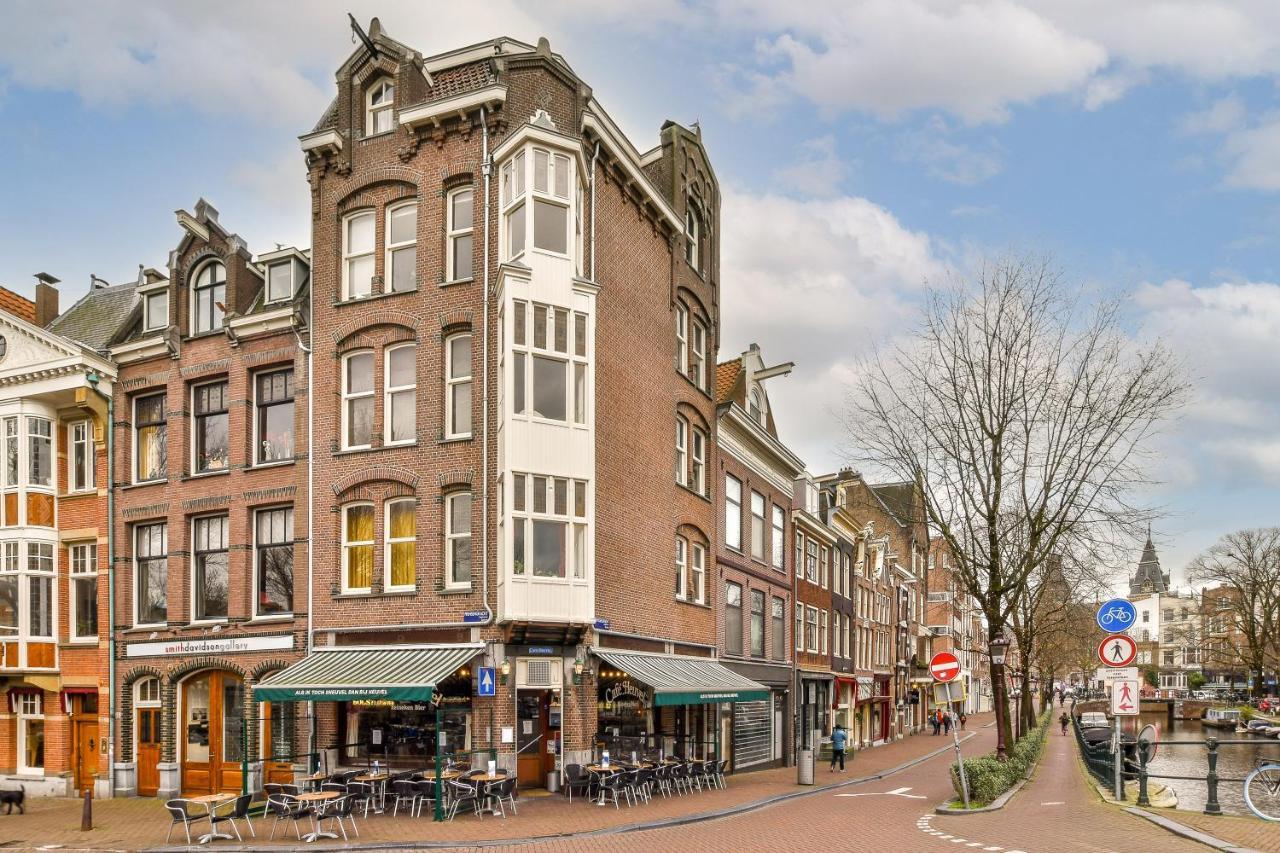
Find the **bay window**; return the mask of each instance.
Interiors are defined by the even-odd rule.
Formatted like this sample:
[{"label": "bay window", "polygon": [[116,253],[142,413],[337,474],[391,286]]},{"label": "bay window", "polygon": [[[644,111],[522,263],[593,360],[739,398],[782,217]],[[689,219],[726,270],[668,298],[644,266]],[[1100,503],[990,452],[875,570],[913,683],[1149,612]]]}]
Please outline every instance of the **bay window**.
[{"label": "bay window", "polygon": [[33,638],[52,639],[55,633],[54,614],[54,544],[27,541],[28,622],[27,635]]},{"label": "bay window", "polygon": [[560,477],[518,473],[513,475],[512,498],[513,520],[513,574],[522,576],[527,572],[535,578],[585,578],[588,547],[586,525],[587,509],[586,482]]},{"label": "bay window", "polygon": [[255,461],[260,464],[292,459],[294,455],[295,406],[294,371],[290,368],[257,374],[254,381],[256,415],[255,419],[256,439]]},{"label": "bay window", "polygon": [[417,286],[416,260],[417,224],[417,204],[415,200],[389,207],[387,211],[385,265],[385,278],[389,285],[386,289],[390,292],[403,292],[415,290]]},{"label": "bay window", "polygon": [[94,468],[95,456],[91,422],[86,420],[72,423],[68,428],[70,453],[68,458],[69,478],[68,486],[70,491],[84,491],[93,489],[95,484],[95,472]]},{"label": "bay window", "polygon": [[200,334],[218,329],[223,325],[226,305],[226,268],[221,262],[213,261],[202,267],[195,277],[192,294],[191,318],[192,334]]},{"label": "bay window", "polygon": [[195,436],[194,445],[194,473],[204,473],[227,470],[229,461],[229,411],[227,395],[228,385],[226,380],[193,387],[193,403]]},{"label": "bay window", "polygon": [[726,653],[732,655],[741,655],[743,651],[743,632],[742,589],[741,585],[731,582],[725,582],[725,641]]},{"label": "bay window", "polygon": [[[563,154],[536,147],[517,152],[501,168],[500,182],[504,229],[506,233],[506,260],[514,259],[523,254],[531,238],[534,249],[566,257],[570,251],[570,188],[574,185],[572,159]],[[525,181],[526,167],[531,161],[531,181]],[[528,233],[530,209],[532,213],[532,236]]]},{"label": "bay window", "polygon": [[375,273],[375,215],[373,211],[366,210],[347,216],[343,223],[342,248],[342,299],[353,299],[369,296],[372,292],[372,280]]},{"label": "bay window", "polygon": [[[570,422],[570,412],[574,424],[585,425],[589,408],[588,387],[587,315],[564,308],[532,303],[514,300],[512,315],[512,389],[513,413],[551,421]],[[531,320],[532,328],[525,327]]]},{"label": "bay window", "polygon": [[447,197],[446,255],[446,279],[450,281],[461,281],[473,278],[473,261],[474,193],[471,187],[453,190]]},{"label": "bay window", "polygon": [[445,438],[466,438],[472,435],[472,336],[467,333],[450,336],[445,343],[446,410],[445,415]]},{"label": "bay window", "polygon": [[[166,394],[161,393],[138,398],[134,402],[134,421],[135,483],[164,479],[167,475],[167,439]],[[16,444],[11,448],[16,457]]]},{"label": "bay window", "polygon": [[725,484],[725,539],[727,547],[738,551],[742,550],[742,486],[741,481],[731,475],[726,475]]},{"label": "bay window", "polygon": [[72,640],[96,639],[98,632],[98,593],[97,543],[79,543],[69,546],[70,568],[70,634]]},{"label": "bay window", "polygon": [[[53,465],[52,422],[48,418],[28,416],[26,422],[28,437],[28,485],[52,488]],[[27,523],[32,523],[30,518]]]},{"label": "bay window", "polygon": [[472,562],[471,522],[472,496],[468,491],[448,495],[446,502],[446,562],[448,574],[446,580],[446,587],[466,587],[471,584],[472,576],[471,568]]},{"label": "bay window", "polygon": [[386,553],[385,582],[387,590],[413,590],[416,584],[416,498],[390,500],[386,505]]},{"label": "bay window", "polygon": [[372,586],[374,551],[374,506],[370,503],[350,504],[343,508],[342,541],[342,593],[369,592]]},{"label": "bay window", "polygon": [[140,525],[135,528],[134,572],[135,582],[135,625],[163,625],[168,619],[167,596],[167,525],[163,522]]},{"label": "bay window", "polygon": [[416,344],[405,344],[386,349],[384,402],[385,440],[386,444],[409,443],[416,441]]},{"label": "bay window", "polygon": [[193,618],[197,621],[224,619],[228,614],[229,592],[229,558],[228,517],[223,515],[194,519],[193,526],[194,575],[192,586],[192,595],[194,606]]},{"label": "bay window", "polygon": [[255,576],[254,616],[270,616],[291,613],[293,608],[293,510],[289,507],[258,510],[255,514],[254,564]]},{"label": "bay window", "polygon": [[347,355],[344,361],[342,394],[343,400],[342,445],[343,449],[365,448],[371,445],[374,410],[374,357],[372,352],[365,351]]},{"label": "bay window", "polygon": [[519,151],[502,167],[500,184],[505,230],[507,241],[506,260],[515,259],[522,255],[525,249],[526,234],[525,209],[525,169],[526,155],[524,151]]}]

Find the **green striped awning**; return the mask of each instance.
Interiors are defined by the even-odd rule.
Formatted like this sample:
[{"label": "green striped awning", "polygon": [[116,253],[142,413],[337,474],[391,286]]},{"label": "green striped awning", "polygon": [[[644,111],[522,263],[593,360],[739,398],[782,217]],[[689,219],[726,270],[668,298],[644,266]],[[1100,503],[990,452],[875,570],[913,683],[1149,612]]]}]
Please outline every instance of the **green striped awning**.
[{"label": "green striped awning", "polygon": [[317,648],[308,657],[253,686],[256,701],[339,701],[373,699],[416,701],[431,701],[436,685],[479,654],[483,647],[478,645],[438,645],[430,646]]},{"label": "green striped awning", "polygon": [[594,648],[593,653],[603,660],[654,689],[654,706],[758,701],[770,697],[766,687],[732,671],[715,660],[706,658]]}]

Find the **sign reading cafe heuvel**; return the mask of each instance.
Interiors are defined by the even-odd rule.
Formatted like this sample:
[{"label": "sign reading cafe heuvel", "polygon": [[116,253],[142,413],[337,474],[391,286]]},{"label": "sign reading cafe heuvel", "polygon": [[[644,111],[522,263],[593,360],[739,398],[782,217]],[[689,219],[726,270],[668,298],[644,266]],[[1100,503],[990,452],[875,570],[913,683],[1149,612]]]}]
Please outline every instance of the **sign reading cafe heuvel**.
[{"label": "sign reading cafe heuvel", "polygon": [[631,697],[642,703],[646,702],[648,698],[647,693],[644,688],[630,681],[620,681],[607,688],[604,694],[604,702],[611,704],[622,698]]},{"label": "sign reading cafe heuvel", "polygon": [[255,651],[290,649],[294,648],[294,638],[292,634],[280,635],[213,638],[138,642],[126,644],[126,657],[136,657],[183,655],[220,654]]}]

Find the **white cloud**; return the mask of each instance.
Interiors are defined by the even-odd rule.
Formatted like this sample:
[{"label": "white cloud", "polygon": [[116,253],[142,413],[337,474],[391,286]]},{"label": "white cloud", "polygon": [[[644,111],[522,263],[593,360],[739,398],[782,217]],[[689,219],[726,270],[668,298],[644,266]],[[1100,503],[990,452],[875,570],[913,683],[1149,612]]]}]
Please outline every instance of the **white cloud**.
[{"label": "white cloud", "polygon": [[783,192],[818,197],[831,197],[839,194],[842,183],[849,174],[849,164],[839,156],[834,135],[829,134],[804,142],[800,147],[800,154],[794,162],[777,170],[773,176]]},{"label": "white cloud", "polygon": [[1233,94],[1217,100],[1203,110],[1190,113],[1183,117],[1179,124],[1181,131],[1188,134],[1223,134],[1235,129],[1244,123],[1246,116],[1246,108],[1243,101],[1238,95]]},{"label": "white cloud", "polygon": [[903,132],[898,150],[899,159],[923,165],[929,174],[948,182],[967,186],[980,183],[998,174],[1004,166],[994,142],[988,142],[986,150],[978,150],[954,140],[952,130],[941,117],[935,116],[922,128]]}]

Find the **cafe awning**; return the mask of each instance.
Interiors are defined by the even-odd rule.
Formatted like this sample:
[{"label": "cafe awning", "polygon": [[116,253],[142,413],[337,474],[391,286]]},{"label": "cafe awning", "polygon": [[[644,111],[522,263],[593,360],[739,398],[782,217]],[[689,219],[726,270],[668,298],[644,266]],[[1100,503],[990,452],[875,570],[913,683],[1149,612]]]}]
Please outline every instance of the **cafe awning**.
[{"label": "cafe awning", "polygon": [[736,673],[713,659],[675,655],[593,648],[593,654],[653,689],[655,706],[758,701],[769,698],[769,691],[765,686]]},{"label": "cafe awning", "polygon": [[430,701],[437,685],[475,657],[483,649],[483,645],[432,645],[392,647],[319,647],[303,660],[265,679],[252,687],[256,701],[340,701],[378,699],[410,701]]}]

